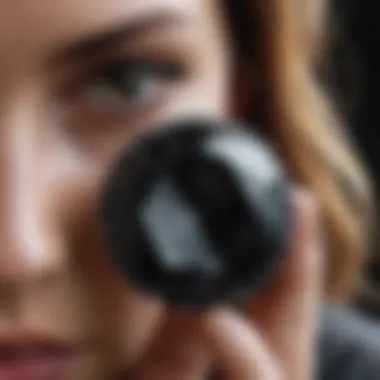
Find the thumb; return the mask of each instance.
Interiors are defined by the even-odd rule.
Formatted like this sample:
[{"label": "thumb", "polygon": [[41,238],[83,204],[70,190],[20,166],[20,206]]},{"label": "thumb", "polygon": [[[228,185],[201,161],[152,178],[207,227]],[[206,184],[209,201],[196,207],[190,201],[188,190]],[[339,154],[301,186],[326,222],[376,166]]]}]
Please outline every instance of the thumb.
[{"label": "thumb", "polygon": [[176,313],[169,313],[156,340],[143,359],[132,377],[135,380],[164,380],[174,379],[183,380],[190,380],[203,379],[210,367],[211,361],[204,344],[199,322],[199,318],[191,315]]},{"label": "thumb", "polygon": [[252,323],[247,321],[242,317],[232,311],[224,310],[210,312],[203,319],[202,325],[205,343],[210,352],[222,379],[231,380],[278,380],[283,378],[281,368],[259,332]]}]

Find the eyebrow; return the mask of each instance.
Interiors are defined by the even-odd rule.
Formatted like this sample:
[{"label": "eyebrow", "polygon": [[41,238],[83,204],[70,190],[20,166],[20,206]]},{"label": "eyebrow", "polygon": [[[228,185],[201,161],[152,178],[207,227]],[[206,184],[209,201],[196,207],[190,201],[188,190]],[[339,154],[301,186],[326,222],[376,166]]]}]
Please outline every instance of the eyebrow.
[{"label": "eyebrow", "polygon": [[82,39],[77,40],[74,42],[65,44],[64,46],[57,49],[47,59],[48,66],[61,65],[72,62],[79,62],[89,58],[98,56],[115,48],[115,47],[129,39],[136,39],[145,35],[159,28],[173,27],[181,25],[189,19],[185,15],[178,13],[163,13],[150,16],[131,22],[121,24],[107,30],[96,33]]}]

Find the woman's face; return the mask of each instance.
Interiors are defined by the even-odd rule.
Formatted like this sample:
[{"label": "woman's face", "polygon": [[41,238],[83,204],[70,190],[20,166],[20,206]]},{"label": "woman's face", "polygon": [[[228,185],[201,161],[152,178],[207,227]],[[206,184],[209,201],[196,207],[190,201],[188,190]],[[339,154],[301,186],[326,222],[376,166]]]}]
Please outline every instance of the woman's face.
[{"label": "woman's face", "polygon": [[[53,376],[58,367],[63,379],[110,379],[114,371],[131,366],[148,344],[163,312],[160,302],[143,298],[130,285],[119,278],[107,259],[107,252],[102,247],[94,217],[101,181],[115,153],[137,132],[178,116],[205,114],[220,116],[228,112],[229,60],[222,19],[214,0],[30,0],[21,2],[1,1],[0,8],[0,243],[0,379],[11,379],[12,362],[24,362],[26,372],[19,376],[25,380],[59,379]],[[75,365],[66,368],[67,360],[74,353]]]}]

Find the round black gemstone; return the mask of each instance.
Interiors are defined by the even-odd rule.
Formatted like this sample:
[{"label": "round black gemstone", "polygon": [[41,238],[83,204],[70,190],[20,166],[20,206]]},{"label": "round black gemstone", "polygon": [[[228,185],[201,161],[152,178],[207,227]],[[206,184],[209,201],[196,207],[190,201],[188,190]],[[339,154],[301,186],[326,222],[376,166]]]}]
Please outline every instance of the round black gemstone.
[{"label": "round black gemstone", "polygon": [[279,160],[263,139],[243,126],[227,122],[200,120],[188,120],[175,123],[149,131],[127,145],[114,164],[105,183],[100,206],[100,214],[105,240],[113,262],[124,276],[145,291],[157,295],[174,307],[204,308],[220,303],[241,301],[260,288],[272,275],[285,252],[291,227],[291,184]]}]

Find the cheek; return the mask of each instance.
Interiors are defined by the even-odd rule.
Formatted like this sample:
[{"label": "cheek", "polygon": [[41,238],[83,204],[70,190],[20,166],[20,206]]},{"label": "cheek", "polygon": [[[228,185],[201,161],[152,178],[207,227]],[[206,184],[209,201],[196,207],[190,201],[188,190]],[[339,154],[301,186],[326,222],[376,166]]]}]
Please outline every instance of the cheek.
[{"label": "cheek", "polygon": [[[66,211],[64,215],[70,254],[73,259],[73,270],[77,279],[84,286],[91,315],[92,323],[112,361],[120,361],[125,365],[133,364],[144,352],[157,331],[157,327],[164,313],[164,308],[161,302],[145,296],[118,275],[117,271],[108,258],[108,253],[104,246],[100,237],[99,224],[96,218],[97,206],[102,180],[106,171],[105,165],[96,167],[91,164],[76,165],[76,172],[72,171],[61,177],[61,185],[57,182],[57,194],[60,194],[60,203]],[[108,156],[107,162],[112,160]]]}]

